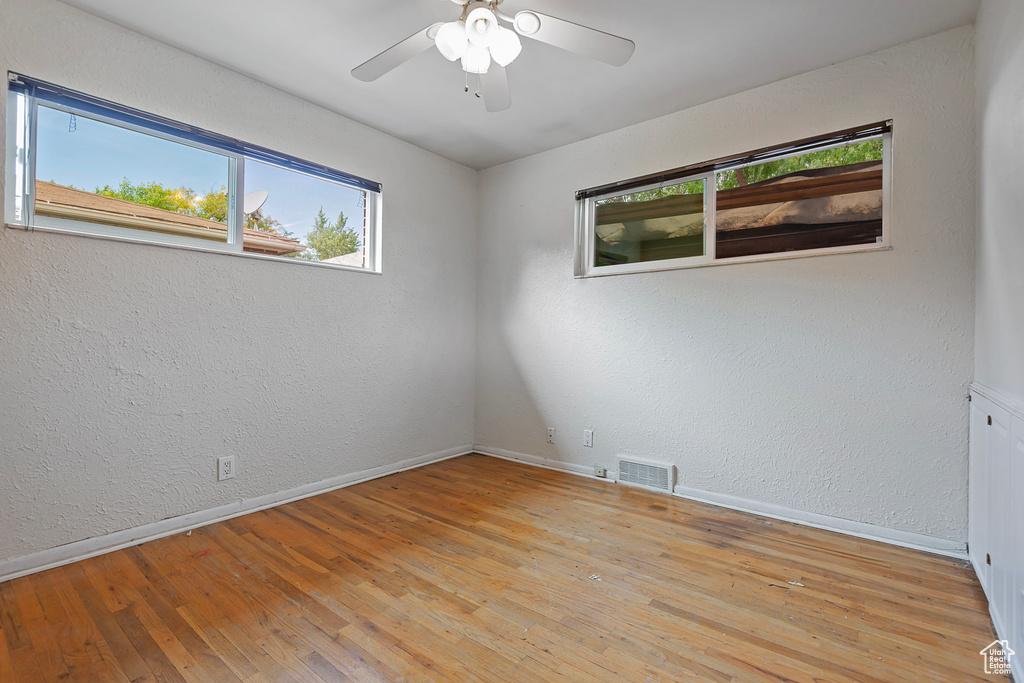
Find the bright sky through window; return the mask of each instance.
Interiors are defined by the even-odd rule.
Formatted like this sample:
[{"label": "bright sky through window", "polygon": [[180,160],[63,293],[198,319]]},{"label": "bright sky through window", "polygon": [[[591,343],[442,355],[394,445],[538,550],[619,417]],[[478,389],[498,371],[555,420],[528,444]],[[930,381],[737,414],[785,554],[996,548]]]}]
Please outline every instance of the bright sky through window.
[{"label": "bright sky through window", "polygon": [[[155,183],[174,188],[185,186],[200,195],[219,191],[228,184],[228,165],[224,156],[76,115],[44,106],[39,106],[36,178],[92,192],[108,185],[116,189],[125,178],[135,184]],[[318,211],[322,208],[329,221],[335,221],[340,211],[346,216],[348,227],[361,233],[363,225],[363,191],[253,160],[247,160],[245,168],[245,193],[263,189],[270,194],[262,209],[264,214],[276,220],[300,242],[305,243]]]},{"label": "bright sky through window", "polygon": [[39,106],[36,157],[36,178],[92,192],[107,185],[116,188],[126,177],[135,184],[156,182],[169,187],[190,187],[200,194],[219,189],[228,183],[228,161],[224,156],[76,115],[73,123],[71,114],[44,106]]},{"label": "bright sky through window", "polygon": [[261,190],[269,192],[268,198],[262,209],[263,213],[280,222],[284,229],[292,233],[294,238],[305,244],[317,212],[322,208],[328,220],[335,221],[340,211],[345,214],[347,227],[361,233],[363,225],[363,191],[325,180],[249,159],[245,165],[245,193]]}]

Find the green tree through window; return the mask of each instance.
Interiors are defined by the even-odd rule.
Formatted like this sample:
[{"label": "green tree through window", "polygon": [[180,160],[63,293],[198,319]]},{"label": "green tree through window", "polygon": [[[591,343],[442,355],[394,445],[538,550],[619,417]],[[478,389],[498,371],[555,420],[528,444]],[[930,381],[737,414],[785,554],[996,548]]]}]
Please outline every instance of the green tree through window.
[{"label": "green tree through window", "polygon": [[347,219],[341,211],[336,221],[331,223],[321,207],[314,221],[312,230],[308,233],[307,242],[309,249],[297,257],[306,259],[322,261],[358,251],[361,247],[360,238],[357,232],[346,227]]},{"label": "green tree through window", "polygon": [[717,174],[716,185],[720,191],[772,179],[781,176],[808,170],[848,165],[861,162],[882,160],[883,144],[881,138],[832,148],[780,159]]},{"label": "green tree through window", "polygon": [[[874,139],[766,162],[738,169],[716,173],[716,185],[718,190],[727,190],[806,170],[840,166],[869,161],[882,161],[883,140]],[[703,192],[703,181],[697,180],[661,188],[656,188],[602,199],[597,204],[616,203],[645,202],[669,196],[699,194]]]},{"label": "green tree through window", "polygon": [[[125,177],[117,188],[108,185],[96,189],[95,194],[227,224],[228,200],[225,186],[200,196],[193,188],[170,188],[155,182],[134,183]],[[287,256],[306,260],[323,261],[358,251],[362,247],[360,236],[356,231],[347,227],[347,218],[342,211],[334,222],[329,221],[321,206],[316,216],[307,238],[308,249],[304,252]],[[294,239],[294,235],[276,220],[259,209],[245,217],[245,227]]]}]

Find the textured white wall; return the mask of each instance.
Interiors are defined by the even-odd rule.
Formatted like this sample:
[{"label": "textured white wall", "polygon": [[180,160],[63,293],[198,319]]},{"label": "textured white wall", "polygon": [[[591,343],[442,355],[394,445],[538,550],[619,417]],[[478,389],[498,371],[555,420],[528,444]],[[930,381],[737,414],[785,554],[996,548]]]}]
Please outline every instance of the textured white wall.
[{"label": "textured white wall", "polygon": [[[4,0],[0,7],[0,71],[11,69],[381,181],[384,187],[384,274],[379,276],[68,236],[0,229],[0,561],[60,544],[455,447],[473,444],[476,173],[361,125],[50,0]],[[239,478],[216,483],[215,456],[237,454]]]},{"label": "textured white wall", "polygon": [[1024,191],[1021,186],[1024,175],[1024,4],[1014,0],[985,0],[978,17],[977,82],[980,160],[976,342],[975,379],[1024,406]]},{"label": "textured white wall", "polygon": [[[675,462],[686,486],[957,541],[966,538],[967,387],[972,377],[975,191],[975,143],[972,27],[966,27],[806,74],[622,130],[481,172],[478,291],[477,444],[582,465],[611,464],[617,452]],[[893,251],[573,280],[573,193],[577,189],[887,118],[894,119]],[[595,448],[581,447],[581,429],[595,429]],[[545,444],[545,426],[559,429],[555,445]]]}]

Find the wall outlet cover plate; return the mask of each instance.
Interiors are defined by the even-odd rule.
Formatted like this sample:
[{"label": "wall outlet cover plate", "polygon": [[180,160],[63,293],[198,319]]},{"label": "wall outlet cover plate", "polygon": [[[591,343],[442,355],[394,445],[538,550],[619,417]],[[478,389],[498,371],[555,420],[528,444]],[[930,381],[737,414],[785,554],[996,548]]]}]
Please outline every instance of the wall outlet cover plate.
[{"label": "wall outlet cover plate", "polygon": [[224,456],[217,459],[218,467],[218,481],[222,481],[236,477],[236,456]]}]

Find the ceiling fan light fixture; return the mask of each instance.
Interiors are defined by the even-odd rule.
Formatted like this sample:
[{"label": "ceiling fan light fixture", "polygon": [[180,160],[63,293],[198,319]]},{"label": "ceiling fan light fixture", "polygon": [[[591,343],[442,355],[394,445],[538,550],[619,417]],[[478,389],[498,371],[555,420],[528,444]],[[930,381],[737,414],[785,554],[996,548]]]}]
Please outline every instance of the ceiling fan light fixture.
[{"label": "ceiling fan light fixture", "polygon": [[469,42],[478,47],[486,48],[490,46],[498,32],[499,26],[497,18],[493,12],[485,7],[477,7],[467,15],[465,24],[466,32]]},{"label": "ceiling fan light fixture", "polygon": [[471,44],[470,43],[461,59],[463,70],[469,73],[480,74],[487,73],[490,64],[491,58],[490,54],[487,48]]},{"label": "ceiling fan light fixture", "polygon": [[465,54],[468,44],[465,25],[459,20],[448,22],[440,27],[435,38],[435,44],[440,53],[449,61],[455,61],[459,59]]},{"label": "ceiling fan light fixture", "polygon": [[520,35],[531,36],[536,33],[540,29],[541,23],[540,17],[535,13],[529,10],[525,10],[517,13],[514,18],[513,24],[515,29]]},{"label": "ceiling fan light fixture", "polygon": [[[460,60],[462,69],[466,72],[465,91],[469,92],[471,79],[477,87],[476,96],[482,98],[489,112],[505,111],[511,104],[506,67],[517,59],[523,48],[519,36],[527,36],[534,40],[615,66],[622,66],[629,60],[635,49],[634,41],[542,13],[526,10],[511,16],[498,9],[503,0],[450,0],[462,9],[456,21],[434,23],[383,51],[351,70],[352,77],[364,82],[372,82],[434,46],[449,61]],[[469,79],[470,72],[481,77]],[[500,21],[512,26],[498,25]],[[492,60],[497,66],[491,68]]]},{"label": "ceiling fan light fixture", "polygon": [[496,63],[503,67],[509,65],[520,53],[522,49],[522,45],[518,36],[515,32],[500,26],[489,49],[490,55]]}]

